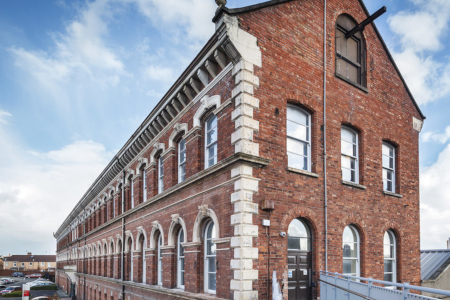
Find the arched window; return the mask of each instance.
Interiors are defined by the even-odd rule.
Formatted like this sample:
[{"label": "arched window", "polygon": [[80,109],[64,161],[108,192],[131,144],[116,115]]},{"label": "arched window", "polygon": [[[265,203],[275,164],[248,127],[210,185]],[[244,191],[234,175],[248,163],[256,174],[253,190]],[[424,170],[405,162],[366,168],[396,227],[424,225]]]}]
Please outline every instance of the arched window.
[{"label": "arched window", "polygon": [[177,287],[183,289],[184,289],[185,283],[184,285],[185,264],[184,265],[185,260],[184,249],[182,245],[184,241],[184,233],[183,229],[180,229],[178,234],[177,243]]},{"label": "arched window", "polygon": [[297,107],[288,104],[287,111],[287,144],[288,166],[293,168],[310,171],[311,169],[311,147],[310,138],[311,136],[310,131],[311,117],[307,112]]},{"label": "arched window", "polygon": [[205,169],[212,166],[217,163],[217,117],[214,115],[210,115],[206,120],[205,125],[206,123],[205,136]]},{"label": "arched window", "polygon": [[395,193],[395,148],[391,145],[383,142],[382,147],[382,159],[383,175],[382,173],[383,179],[383,190],[390,192]]},{"label": "arched window", "polygon": [[302,221],[298,219],[294,219],[290,224],[288,230],[288,249],[292,250],[311,251],[311,239],[310,232],[307,225]]},{"label": "arched window", "polygon": [[157,283],[158,285],[162,285],[162,279],[163,275],[162,270],[162,258],[161,251],[162,241],[162,237],[161,232],[158,239],[157,250]]},{"label": "arched window", "polygon": [[142,273],[140,277],[139,275],[140,282],[145,283],[146,283],[146,265],[145,250],[144,252],[145,246],[145,238],[143,234],[141,234],[138,241],[140,250],[139,266],[140,268],[138,269],[142,270]]},{"label": "arched window", "polygon": [[147,177],[146,173],[145,166],[141,169],[142,175],[142,179],[143,195],[143,202],[146,202],[147,200]]},{"label": "arched window", "polygon": [[385,232],[383,245],[384,251],[384,280],[387,281],[396,282],[396,242],[394,233],[390,230]]},{"label": "arched window", "polygon": [[354,226],[350,225],[345,227],[343,234],[343,273],[347,275],[360,276],[360,241],[358,232]]},{"label": "arched window", "polygon": [[164,163],[163,158],[161,155],[158,160],[158,193],[162,193],[164,190]]},{"label": "arched window", "polygon": [[185,180],[185,176],[186,170],[185,171],[186,163],[186,142],[183,138],[178,144],[178,181],[179,183],[184,181]]},{"label": "arched window", "polygon": [[336,76],[352,82],[364,87],[366,86],[366,56],[365,47],[361,31],[356,32],[355,34],[347,39],[345,35],[357,25],[352,19],[345,15],[341,15],[337,18],[336,27]]},{"label": "arched window", "polygon": [[341,158],[342,180],[352,182],[359,183],[359,162],[358,135],[355,131],[347,127],[341,127]]},{"label": "arched window", "polygon": [[215,225],[213,221],[208,221],[206,224],[204,234],[204,256],[205,260],[204,267],[204,288],[205,292],[213,294],[217,293],[216,292],[216,245],[212,242],[216,237]]},{"label": "arched window", "polygon": [[132,174],[129,178],[130,182],[130,187],[131,191],[130,193],[131,197],[130,198],[130,203],[131,201],[130,206],[132,208],[134,208],[134,182]]}]

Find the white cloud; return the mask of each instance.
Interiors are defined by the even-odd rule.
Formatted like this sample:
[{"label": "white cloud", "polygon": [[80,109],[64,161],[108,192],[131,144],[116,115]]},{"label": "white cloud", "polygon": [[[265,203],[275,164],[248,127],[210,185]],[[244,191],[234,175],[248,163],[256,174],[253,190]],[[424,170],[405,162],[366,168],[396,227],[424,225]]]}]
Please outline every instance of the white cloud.
[{"label": "white cloud", "polygon": [[450,126],[445,127],[445,131],[441,133],[439,132],[435,132],[431,131],[425,132],[422,134],[422,139],[424,142],[428,142],[433,141],[443,144],[444,144],[450,141]]},{"label": "white cloud", "polygon": [[170,82],[175,80],[174,70],[170,68],[166,67],[150,66],[144,70],[145,76],[152,80]]},{"label": "white cloud", "polygon": [[12,114],[9,113],[5,111],[0,110],[0,123],[4,124],[8,124],[7,117],[12,117]]},{"label": "white cloud", "polygon": [[450,237],[450,223],[447,221],[450,220],[450,209],[448,203],[450,203],[450,173],[450,144],[448,144],[444,150],[440,153],[437,161],[430,167],[422,169],[420,178],[421,210],[421,249],[441,249],[446,247],[445,241]]},{"label": "white cloud", "polygon": [[443,43],[448,33],[448,29],[450,18],[450,1],[442,0],[433,0],[429,1],[417,0],[411,0],[416,4],[418,9],[414,11],[401,11],[388,19],[391,30],[396,34],[399,40],[402,51],[392,53],[415,98],[420,105],[441,99],[450,93],[450,62],[448,58],[444,61],[438,61],[434,54],[444,49]]},{"label": "white cloud", "polygon": [[26,250],[42,253],[49,250],[54,251],[56,243],[51,233],[57,230],[61,223],[112,157],[112,153],[107,151],[103,145],[90,141],[79,140],[60,149],[44,152],[25,150],[24,146],[15,139],[11,133],[0,127],[0,155],[3,162],[0,166],[0,220],[0,230],[3,239],[9,242],[0,244],[0,253],[12,252],[24,254]]}]

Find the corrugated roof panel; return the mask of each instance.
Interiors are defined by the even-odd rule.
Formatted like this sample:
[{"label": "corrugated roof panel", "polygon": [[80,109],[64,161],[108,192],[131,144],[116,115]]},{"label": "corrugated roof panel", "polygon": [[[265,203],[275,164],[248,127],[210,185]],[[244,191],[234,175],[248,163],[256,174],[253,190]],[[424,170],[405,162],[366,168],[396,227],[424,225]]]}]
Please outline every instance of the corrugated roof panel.
[{"label": "corrugated roof panel", "polygon": [[444,249],[440,250],[421,250],[421,280],[432,280],[437,278],[450,264],[450,249]]}]

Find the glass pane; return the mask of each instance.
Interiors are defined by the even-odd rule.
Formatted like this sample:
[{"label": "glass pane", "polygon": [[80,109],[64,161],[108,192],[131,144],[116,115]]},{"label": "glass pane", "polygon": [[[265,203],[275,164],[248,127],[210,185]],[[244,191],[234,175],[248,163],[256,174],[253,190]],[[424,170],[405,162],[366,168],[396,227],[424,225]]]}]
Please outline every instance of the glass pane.
[{"label": "glass pane", "polygon": [[299,141],[289,138],[287,140],[287,151],[293,153],[301,155],[307,156],[307,144]]},{"label": "glass pane", "polygon": [[308,238],[300,238],[300,250],[305,251],[310,251],[310,239]]},{"label": "glass pane", "polygon": [[354,62],[358,62],[358,42],[352,38],[348,38],[350,39],[347,39],[347,53],[346,55],[348,59]]},{"label": "glass pane", "polygon": [[349,142],[342,140],[341,143],[341,153],[350,156],[356,156],[356,154],[354,146],[355,145],[350,142]]},{"label": "glass pane", "polygon": [[304,156],[288,153],[288,166],[294,168],[302,170],[307,170],[307,158]]},{"label": "glass pane", "polygon": [[382,163],[384,168],[389,168],[390,164],[390,162],[388,161],[391,159],[387,156],[383,155],[382,158]]},{"label": "glass pane", "polygon": [[180,146],[180,152],[186,151],[185,150],[185,140],[181,140],[179,144]]},{"label": "glass pane", "polygon": [[392,181],[386,181],[386,186],[387,184],[386,189],[387,191],[391,191],[392,193],[393,189]]},{"label": "glass pane", "polygon": [[287,119],[289,124],[289,120],[299,124],[302,124],[308,126],[308,117],[305,113],[300,110],[293,107],[289,107],[288,105],[287,114]]},{"label": "glass pane", "polygon": [[388,244],[386,245],[385,243],[384,248],[384,257],[387,258],[391,258],[392,256],[391,250],[391,246]]},{"label": "glass pane", "polygon": [[389,162],[389,166],[392,170],[394,167],[394,158],[392,157],[390,157]]},{"label": "glass pane", "polygon": [[382,152],[383,156],[389,156],[390,154],[390,147],[389,147],[385,144],[383,144],[382,147]]},{"label": "glass pane", "polygon": [[354,82],[358,82],[358,71],[357,67],[354,66],[348,63],[347,64],[347,78],[352,81]]},{"label": "glass pane", "polygon": [[208,276],[208,289],[211,290],[216,290],[216,274],[214,273],[209,273]]},{"label": "glass pane", "polygon": [[207,132],[207,145],[211,144],[211,143],[216,141],[217,139],[217,130],[215,129],[213,129]]},{"label": "glass pane", "polygon": [[213,128],[217,127],[217,120],[216,116],[211,116],[207,121],[207,131],[208,131]]},{"label": "glass pane", "polygon": [[392,272],[393,270],[393,261],[391,260],[385,260],[384,263],[384,272]]},{"label": "glass pane", "polygon": [[294,238],[288,237],[288,249],[299,250],[300,250],[300,239],[298,238]]},{"label": "glass pane", "polygon": [[341,59],[337,59],[336,62],[336,70],[337,74],[339,74],[345,77],[346,77],[345,70],[345,62]]},{"label": "glass pane", "polygon": [[298,219],[294,219],[290,224],[288,228],[288,236],[291,237],[309,237],[309,231],[306,227],[303,222],[302,222]]},{"label": "glass pane", "polygon": [[352,177],[351,170],[342,168],[342,179],[345,181],[351,181],[352,179]]},{"label": "glass pane", "polygon": [[216,272],[216,261],[215,257],[210,257],[212,258],[208,258],[208,272]]},{"label": "glass pane", "polygon": [[348,260],[344,259],[343,262],[343,273],[346,274],[352,273],[352,264],[351,260]]},{"label": "glass pane", "polygon": [[180,260],[180,270],[184,271],[185,269],[184,265],[185,261],[185,259],[183,258],[181,259]]},{"label": "glass pane", "polygon": [[351,177],[350,181],[352,182],[356,182],[356,173],[353,169],[351,172]]},{"label": "glass pane", "polygon": [[386,231],[384,235],[384,239],[383,243],[386,245],[388,245],[392,243],[391,240],[391,238],[388,231]]},{"label": "glass pane", "polygon": [[341,166],[342,168],[351,169],[351,159],[349,157],[345,156],[341,156]]},{"label": "glass pane", "polygon": [[180,275],[180,285],[184,286],[185,285],[184,280],[184,271],[182,271]]},{"label": "glass pane", "polygon": [[356,134],[351,131],[347,129],[343,128],[342,127],[341,134],[341,139],[351,143],[356,143]]},{"label": "glass pane", "polygon": [[290,121],[287,121],[287,135],[291,137],[295,137],[297,139],[308,141],[309,138],[308,133],[308,127],[300,125]]},{"label": "glass pane", "polygon": [[393,280],[393,274],[384,274],[384,281],[387,281],[392,282]]}]

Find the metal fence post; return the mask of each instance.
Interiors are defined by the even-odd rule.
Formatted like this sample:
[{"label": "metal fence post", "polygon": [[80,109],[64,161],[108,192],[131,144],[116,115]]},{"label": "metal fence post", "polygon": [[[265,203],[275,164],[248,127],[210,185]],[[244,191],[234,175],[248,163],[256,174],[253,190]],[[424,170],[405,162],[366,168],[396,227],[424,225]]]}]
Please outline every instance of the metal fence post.
[{"label": "metal fence post", "polygon": [[372,280],[374,278],[370,277],[368,281],[368,297],[372,296],[371,295],[371,291],[373,283]]},{"label": "metal fence post", "polygon": [[409,286],[409,282],[404,282],[403,285],[403,300],[407,300],[408,298],[409,293],[410,289],[406,286]]},{"label": "metal fence post", "polygon": [[[347,276],[348,290],[350,290],[350,281],[351,281],[349,276],[348,278]],[[351,295],[349,291],[348,294],[348,300],[350,300]]]}]

